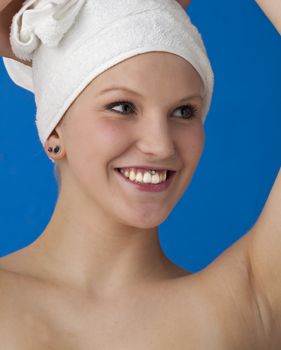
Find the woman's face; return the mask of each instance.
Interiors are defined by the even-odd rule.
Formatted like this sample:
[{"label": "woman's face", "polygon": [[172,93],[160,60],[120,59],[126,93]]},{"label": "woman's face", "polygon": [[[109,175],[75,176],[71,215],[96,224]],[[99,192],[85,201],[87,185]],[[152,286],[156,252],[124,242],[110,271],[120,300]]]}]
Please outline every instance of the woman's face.
[{"label": "woman's face", "polygon": [[[71,106],[62,121],[57,127],[61,138],[60,142],[67,156],[63,159],[61,170],[62,187],[75,198],[75,191],[82,191],[95,207],[108,217],[120,223],[141,228],[149,228],[156,227],[164,221],[184,193],[198,164],[204,145],[204,131],[202,123],[202,100],[201,96],[203,87],[200,77],[193,67],[181,57],[166,52],[151,52],[132,57],[114,66],[100,75],[88,85]],[[122,176],[115,168],[130,168],[143,165],[157,168],[174,169],[176,173],[170,185],[166,190],[158,192],[141,191]]]}]

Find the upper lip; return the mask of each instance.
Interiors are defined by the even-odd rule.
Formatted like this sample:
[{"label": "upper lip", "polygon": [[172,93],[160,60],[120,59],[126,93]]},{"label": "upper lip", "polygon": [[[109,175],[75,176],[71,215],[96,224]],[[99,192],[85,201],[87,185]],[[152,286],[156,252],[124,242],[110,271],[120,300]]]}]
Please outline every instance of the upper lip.
[{"label": "upper lip", "polygon": [[137,166],[129,166],[119,167],[122,168],[131,168],[142,169],[155,170],[162,171],[166,170],[171,171],[177,171],[176,169],[170,168],[166,168],[155,166],[149,165],[151,166],[147,165],[137,165],[139,166],[135,165]]}]

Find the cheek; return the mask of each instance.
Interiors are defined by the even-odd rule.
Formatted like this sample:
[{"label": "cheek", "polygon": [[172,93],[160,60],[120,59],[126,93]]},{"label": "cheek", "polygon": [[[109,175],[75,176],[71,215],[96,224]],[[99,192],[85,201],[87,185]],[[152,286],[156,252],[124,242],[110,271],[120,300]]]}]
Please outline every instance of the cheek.
[{"label": "cheek", "polygon": [[178,138],[179,142],[180,152],[183,158],[186,163],[197,163],[202,153],[204,146],[205,137],[204,130],[203,126],[199,123],[189,128],[183,128]]},{"label": "cheek", "polygon": [[201,123],[194,129],[193,137],[191,137],[191,147],[193,148],[194,152],[197,156],[200,156],[202,152],[204,147],[205,137],[204,128]]},{"label": "cheek", "polygon": [[121,149],[125,146],[124,145],[128,144],[130,132],[124,123],[113,120],[102,120],[96,127],[94,132],[94,136],[97,144],[102,145],[106,145],[106,147],[111,148],[116,150]]},{"label": "cheek", "polygon": [[68,140],[71,140],[67,146],[71,154],[75,155],[79,152],[86,162],[88,158],[100,158],[106,161],[118,154],[118,150],[121,150],[128,145],[130,132],[124,123],[114,120],[98,119],[93,121],[89,121],[85,118],[84,122],[73,125],[67,136]]}]

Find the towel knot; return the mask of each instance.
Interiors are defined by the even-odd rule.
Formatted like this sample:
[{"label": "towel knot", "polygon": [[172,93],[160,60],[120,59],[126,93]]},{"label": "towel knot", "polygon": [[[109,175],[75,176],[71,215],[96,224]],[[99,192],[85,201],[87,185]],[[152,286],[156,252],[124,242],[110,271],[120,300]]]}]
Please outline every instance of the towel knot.
[{"label": "towel knot", "polygon": [[35,50],[39,48],[41,44],[51,47],[57,46],[65,34],[71,27],[74,23],[76,17],[86,1],[87,0],[26,0],[18,13],[13,17],[11,26],[10,39],[11,47],[15,55],[21,59],[31,61]]}]

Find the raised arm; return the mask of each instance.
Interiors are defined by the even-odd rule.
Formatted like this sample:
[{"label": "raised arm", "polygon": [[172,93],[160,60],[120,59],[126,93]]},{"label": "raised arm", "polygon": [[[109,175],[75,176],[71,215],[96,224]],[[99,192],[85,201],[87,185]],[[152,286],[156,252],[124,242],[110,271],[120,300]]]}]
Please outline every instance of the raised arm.
[{"label": "raised arm", "polygon": [[257,3],[268,17],[279,33],[281,36],[281,1],[279,0],[256,0]]},{"label": "raised arm", "polygon": [[[261,314],[266,324],[272,335],[272,348],[280,349],[281,337],[281,168],[280,168],[265,205],[255,225],[249,234],[250,235],[249,254],[252,270],[254,284],[258,294],[263,296],[260,306]],[[268,17],[281,35],[281,0],[256,0],[257,3]]]},{"label": "raised arm", "polygon": [[11,0],[1,0],[0,3],[0,12],[4,10],[4,8],[5,8],[13,1]]},{"label": "raised arm", "polygon": [[183,8],[187,8],[188,6],[191,2],[191,0],[177,0],[182,6]]},{"label": "raised arm", "polygon": [[262,212],[253,228],[248,235],[250,237],[248,250],[251,267],[253,284],[257,294],[261,296],[260,305],[261,315],[272,338],[272,349],[280,349],[281,339],[281,167],[272,187],[271,191]]},{"label": "raised arm", "polygon": [[32,62],[28,61],[21,60],[15,56],[11,49],[9,39],[10,27],[12,22],[12,18],[21,7],[24,1],[25,0],[0,0],[0,56],[11,58],[25,64],[25,65],[32,66]]},{"label": "raised arm", "polygon": [[[279,0],[256,0],[256,2],[267,16],[280,34],[281,34],[281,1]],[[182,6],[183,8],[187,8],[191,2],[191,0],[177,0]],[[3,0],[6,1],[8,0]]]}]

